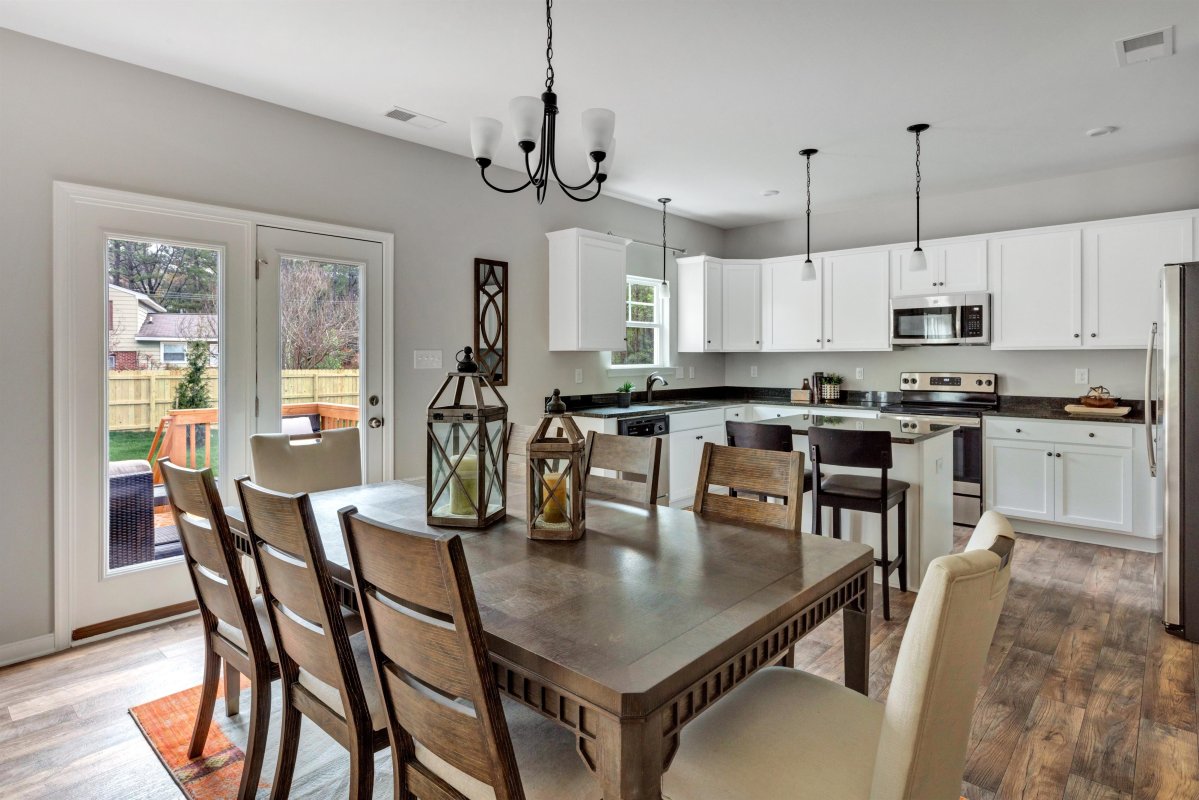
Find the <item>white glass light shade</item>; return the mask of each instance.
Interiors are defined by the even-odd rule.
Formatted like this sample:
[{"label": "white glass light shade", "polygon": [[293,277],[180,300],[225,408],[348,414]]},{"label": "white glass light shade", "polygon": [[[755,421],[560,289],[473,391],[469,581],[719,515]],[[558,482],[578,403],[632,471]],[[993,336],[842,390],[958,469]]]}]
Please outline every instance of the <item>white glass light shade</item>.
[{"label": "white glass light shade", "polygon": [[920,248],[916,246],[910,257],[908,267],[909,271],[918,272],[927,270],[927,261],[924,251]]},{"label": "white glass light shade", "polygon": [[471,121],[471,129],[470,133],[472,149],[475,158],[493,159],[502,131],[502,123],[494,118],[484,117],[474,117]]},{"label": "white glass light shade", "polygon": [[509,104],[509,114],[514,126],[514,135],[517,142],[530,141],[538,141],[542,121],[544,116],[544,105],[540,99],[532,96],[519,96],[512,99]]},{"label": "white glass light shade", "polygon": [[599,151],[607,153],[614,133],[615,115],[612,110],[601,108],[592,108],[584,111],[582,115],[582,125],[585,148],[588,153]]},{"label": "white glass light shade", "polygon": [[816,278],[816,273],[814,263],[808,258],[804,263],[801,270],[801,281],[814,281]]}]

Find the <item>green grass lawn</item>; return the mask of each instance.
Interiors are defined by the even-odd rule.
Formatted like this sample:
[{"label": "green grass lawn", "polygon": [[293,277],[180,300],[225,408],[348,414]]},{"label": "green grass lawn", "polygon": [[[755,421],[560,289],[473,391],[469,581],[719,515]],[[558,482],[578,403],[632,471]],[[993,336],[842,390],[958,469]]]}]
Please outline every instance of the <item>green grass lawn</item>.
[{"label": "green grass lawn", "polygon": [[[154,431],[115,431],[109,433],[109,458],[110,462],[135,459],[146,459],[154,435]],[[211,447],[213,459],[213,473],[217,474],[216,464],[219,442],[218,432],[211,431],[212,438]],[[203,456],[203,449],[199,455]]]}]

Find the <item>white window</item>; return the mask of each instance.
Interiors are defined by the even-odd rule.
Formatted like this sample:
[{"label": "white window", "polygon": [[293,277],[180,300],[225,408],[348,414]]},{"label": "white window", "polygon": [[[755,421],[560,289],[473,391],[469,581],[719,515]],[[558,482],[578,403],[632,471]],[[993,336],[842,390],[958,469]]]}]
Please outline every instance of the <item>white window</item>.
[{"label": "white window", "polygon": [[659,280],[629,276],[627,280],[626,295],[626,352],[612,352],[611,361],[612,366],[665,366],[667,361],[668,338],[666,323],[666,302],[662,284]]},{"label": "white window", "polygon": [[169,365],[183,365],[186,361],[187,342],[162,342],[161,347],[162,363]]}]

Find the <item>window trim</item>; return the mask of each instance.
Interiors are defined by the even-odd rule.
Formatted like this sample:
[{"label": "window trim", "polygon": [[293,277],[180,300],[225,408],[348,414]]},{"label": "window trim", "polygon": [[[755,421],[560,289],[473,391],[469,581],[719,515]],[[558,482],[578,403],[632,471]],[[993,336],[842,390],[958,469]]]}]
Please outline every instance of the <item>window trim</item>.
[{"label": "window trim", "polygon": [[[671,367],[669,315],[669,282],[666,282],[666,292],[661,291],[663,283],[660,279],[634,275],[626,275],[625,320],[625,328],[651,329],[655,331],[655,356],[653,364],[618,364],[613,362],[615,351],[608,351],[608,368],[610,373],[630,373],[638,371],[650,372],[659,369]],[[631,287],[634,285],[652,286],[654,290],[657,322],[651,323],[628,320],[629,304],[636,302],[631,300]],[[640,301],[635,301],[640,305],[651,305]]]}]

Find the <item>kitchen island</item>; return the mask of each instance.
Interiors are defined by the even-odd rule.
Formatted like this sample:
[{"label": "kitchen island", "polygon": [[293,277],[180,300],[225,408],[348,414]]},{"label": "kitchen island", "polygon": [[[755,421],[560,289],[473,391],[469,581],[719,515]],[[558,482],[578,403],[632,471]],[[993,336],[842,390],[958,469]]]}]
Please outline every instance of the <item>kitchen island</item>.
[{"label": "kitchen island", "polygon": [[[811,469],[807,432],[812,427],[868,431],[885,431],[891,435],[893,466],[887,476],[910,483],[907,494],[908,556],[907,570],[909,589],[916,590],[925,571],[933,559],[951,552],[953,545],[953,433],[958,426],[926,422],[842,417],[832,413],[811,412],[762,421],[768,424],[788,425],[793,430],[795,450],[805,453],[805,469]],[[877,514],[845,511],[841,535],[846,539],[871,545],[879,553],[880,520]],[[860,474],[877,476],[879,471],[822,466],[822,474]],[[812,532],[813,495],[805,495],[802,530]],[[893,553],[897,553],[897,508],[891,511],[889,529]],[[831,510],[825,509],[822,530],[827,536],[831,531]],[[891,576],[892,587],[898,587],[898,571]],[[881,571],[876,567],[876,580],[881,580]]]}]

